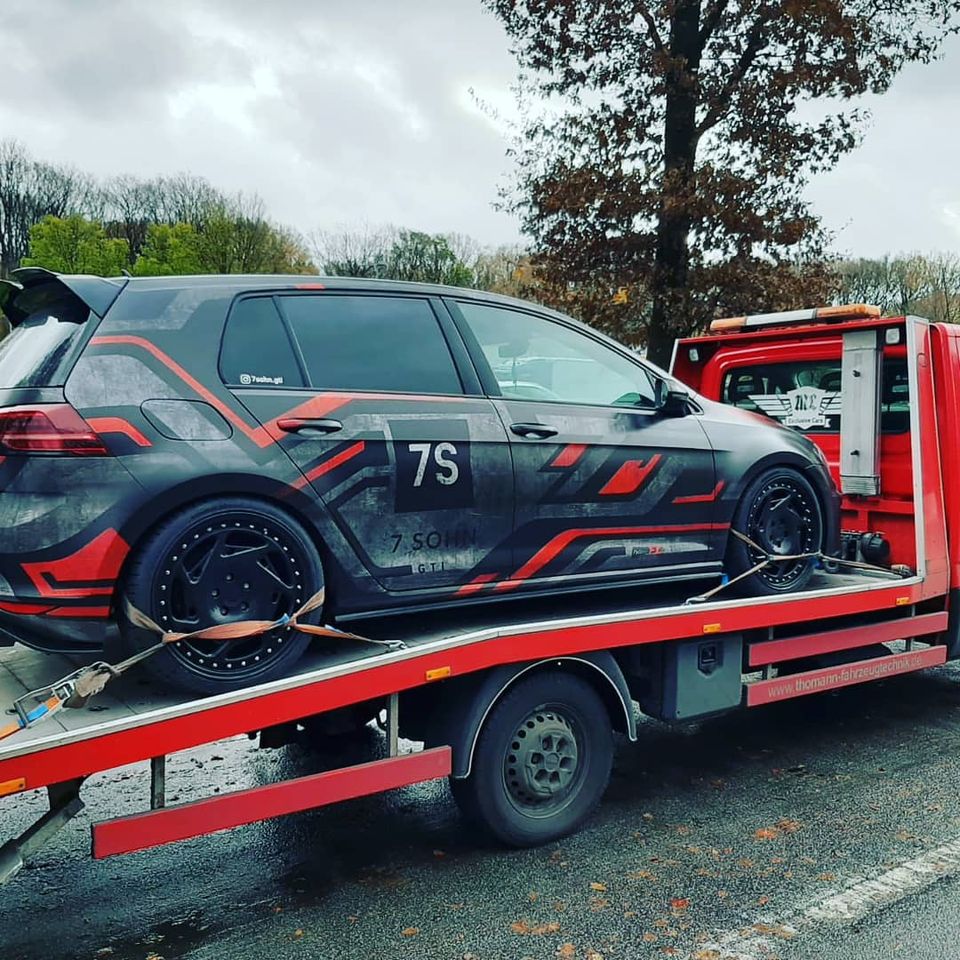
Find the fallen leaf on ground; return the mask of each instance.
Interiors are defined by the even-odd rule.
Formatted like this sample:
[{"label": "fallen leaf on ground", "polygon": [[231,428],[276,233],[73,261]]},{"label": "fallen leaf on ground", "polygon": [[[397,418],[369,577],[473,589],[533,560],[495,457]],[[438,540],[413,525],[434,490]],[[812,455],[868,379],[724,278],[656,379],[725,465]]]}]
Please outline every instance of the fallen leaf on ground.
[{"label": "fallen leaf on ground", "polygon": [[418,927],[408,927],[401,930],[401,935],[405,937],[414,937],[418,935],[420,931]]},{"label": "fallen leaf on ground", "polygon": [[560,924],[555,921],[532,925],[526,920],[512,922],[510,928],[515,934],[522,935],[543,935],[558,932],[560,928]]},{"label": "fallen leaf on ground", "polygon": [[606,892],[607,888],[606,884],[601,882],[590,882],[590,889],[599,892]]},{"label": "fallen leaf on ground", "polygon": [[775,924],[755,923],[752,928],[756,932],[765,935],[777,937],[781,939],[791,939],[795,937],[796,933],[793,929],[781,924]]},{"label": "fallen leaf on ground", "polygon": [[692,960],[721,960],[721,955],[718,951],[711,949],[703,949],[696,951],[693,955]]},{"label": "fallen leaf on ground", "polygon": [[671,901],[671,907],[675,910],[686,910],[690,905],[690,900],[687,898],[673,898]]},{"label": "fallen leaf on ground", "polygon": [[823,881],[834,881],[836,878],[835,874],[829,872],[825,872],[818,875],[816,879]]},{"label": "fallen leaf on ground", "polygon": [[654,880],[655,876],[651,871],[644,869],[631,872],[627,874],[628,879],[637,880]]},{"label": "fallen leaf on ground", "polygon": [[576,954],[576,949],[574,944],[568,942],[561,945],[557,950],[557,956],[566,960],[570,960],[570,958],[574,958]]},{"label": "fallen leaf on ground", "polygon": [[602,911],[610,906],[610,900],[605,898],[597,897],[592,897],[590,901],[590,909],[595,912]]},{"label": "fallen leaf on ground", "polygon": [[302,939],[304,936],[304,932],[302,928],[297,928],[292,935],[296,939]]},{"label": "fallen leaf on ground", "polygon": [[603,955],[596,951],[592,949],[588,949],[586,953],[586,960],[604,960]]},{"label": "fallen leaf on ground", "polygon": [[656,942],[658,938],[657,934],[649,931],[643,934],[642,938],[644,942],[651,943]]},{"label": "fallen leaf on ground", "polygon": [[769,896],[763,895],[758,898],[757,902],[758,906],[764,906],[768,904],[770,899]]},{"label": "fallen leaf on ground", "polygon": [[794,833],[798,831],[802,828],[802,823],[797,820],[789,818],[781,818],[776,824],[777,828],[786,833]]},{"label": "fallen leaf on ground", "polygon": [[530,891],[528,894],[528,900],[531,902],[536,902],[539,898],[539,893],[536,891]]},{"label": "fallen leaf on ground", "polygon": [[754,835],[757,840],[770,840],[778,838],[780,835],[780,831],[775,828],[769,827],[764,827],[756,830]]}]

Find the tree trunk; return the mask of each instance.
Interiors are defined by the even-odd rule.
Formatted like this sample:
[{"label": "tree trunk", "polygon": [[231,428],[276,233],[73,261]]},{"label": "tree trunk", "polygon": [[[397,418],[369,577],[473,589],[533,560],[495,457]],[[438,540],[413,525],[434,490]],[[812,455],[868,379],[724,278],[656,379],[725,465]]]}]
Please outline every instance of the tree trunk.
[{"label": "tree trunk", "polygon": [[665,368],[669,364],[673,339],[677,334],[691,332],[694,322],[690,314],[688,287],[690,254],[688,242],[692,223],[692,206],[695,195],[695,165],[698,142],[696,113],[699,99],[698,76],[702,45],[699,37],[701,0],[677,0],[671,19],[668,53],[673,63],[666,76],[664,143],[664,162],[652,284],[652,310],[648,333],[648,358]]}]

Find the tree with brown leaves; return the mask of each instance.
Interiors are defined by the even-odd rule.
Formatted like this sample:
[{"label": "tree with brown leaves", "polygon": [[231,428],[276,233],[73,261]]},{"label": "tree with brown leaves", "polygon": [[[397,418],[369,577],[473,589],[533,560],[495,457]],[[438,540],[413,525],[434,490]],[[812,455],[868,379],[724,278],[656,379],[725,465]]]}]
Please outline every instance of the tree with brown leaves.
[{"label": "tree with brown leaves", "polygon": [[865,93],[884,93],[904,64],[932,60],[945,36],[956,30],[960,0],[483,0],[505,25],[521,69],[522,132],[515,149],[520,181],[508,200],[541,253],[540,268],[554,300],[579,302],[585,318],[634,343],[646,342],[651,359],[667,363],[672,338],[697,330],[716,313],[739,313],[822,302],[835,282],[825,261],[828,238],[802,195],[809,177],[829,168],[856,144],[864,115],[851,101]]}]

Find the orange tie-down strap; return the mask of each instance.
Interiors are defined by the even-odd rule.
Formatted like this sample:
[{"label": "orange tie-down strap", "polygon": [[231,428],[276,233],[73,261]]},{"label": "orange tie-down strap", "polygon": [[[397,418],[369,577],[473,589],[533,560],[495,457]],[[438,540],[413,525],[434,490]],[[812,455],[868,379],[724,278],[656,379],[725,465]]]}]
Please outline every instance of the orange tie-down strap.
[{"label": "orange tie-down strap", "polygon": [[158,643],[114,665],[98,662],[85,667],[50,685],[25,694],[14,703],[17,721],[0,728],[0,741],[32,726],[63,708],[84,707],[89,699],[102,691],[109,681],[170,644],[192,639],[226,642],[258,636],[276,629],[291,628],[313,636],[346,639],[383,646],[390,650],[404,649],[405,644],[398,640],[375,640],[329,626],[304,623],[300,620],[321,608],[326,596],[322,588],[292,614],[273,620],[248,620],[216,625],[187,633],[167,631],[127,601],[123,602],[125,614],[134,626],[157,634],[160,638]]}]

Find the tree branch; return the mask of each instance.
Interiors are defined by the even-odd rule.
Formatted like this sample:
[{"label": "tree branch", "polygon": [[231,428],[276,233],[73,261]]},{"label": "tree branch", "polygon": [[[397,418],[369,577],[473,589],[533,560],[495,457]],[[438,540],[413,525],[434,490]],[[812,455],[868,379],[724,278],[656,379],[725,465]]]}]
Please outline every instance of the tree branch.
[{"label": "tree branch", "polygon": [[701,50],[705,47],[707,42],[717,27],[728,5],[728,0],[714,0],[709,6],[704,16],[703,26],[700,31],[699,38]]},{"label": "tree branch", "polygon": [[[647,26],[649,35],[657,52],[664,53],[664,46],[663,41],[657,29],[655,21],[648,8],[647,4],[641,0],[637,0],[637,6],[639,14],[644,20]],[[722,0],[725,4],[726,0]]]},{"label": "tree branch", "polygon": [[758,55],[766,44],[766,28],[776,12],[772,10],[757,19],[747,33],[745,46],[731,71],[728,79],[718,94],[713,105],[696,129],[699,137],[718,123],[728,108],[728,100],[755,62]]}]

